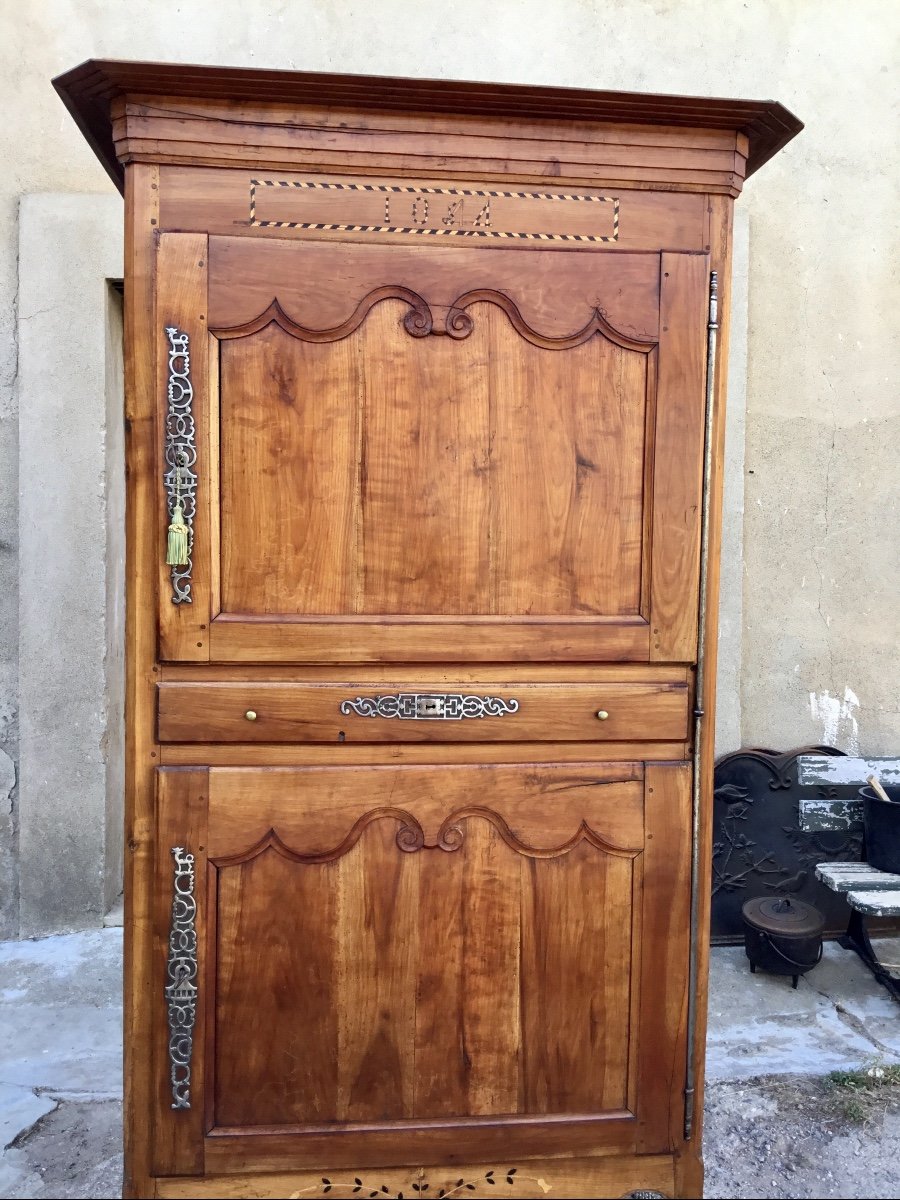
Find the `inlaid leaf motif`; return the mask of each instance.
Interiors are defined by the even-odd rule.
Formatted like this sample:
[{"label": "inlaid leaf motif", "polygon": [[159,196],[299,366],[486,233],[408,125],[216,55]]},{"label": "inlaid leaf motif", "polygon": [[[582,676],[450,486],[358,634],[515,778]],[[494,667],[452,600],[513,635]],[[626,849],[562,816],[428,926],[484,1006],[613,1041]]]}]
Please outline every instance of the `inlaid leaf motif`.
[{"label": "inlaid leaf motif", "polygon": [[[351,1195],[365,1193],[368,1200],[379,1200],[383,1197],[392,1197],[396,1200],[404,1200],[404,1194],[401,1190],[394,1193],[388,1183],[367,1182],[361,1177],[354,1177],[353,1182],[336,1180],[323,1175],[318,1185],[297,1190],[291,1194],[291,1200],[298,1200],[311,1193],[328,1194],[335,1190]],[[464,1192],[476,1192],[481,1185],[497,1186],[496,1169],[490,1169],[477,1179],[458,1178],[453,1186],[439,1188],[435,1194],[436,1200],[447,1200]],[[420,1177],[410,1187],[420,1197],[430,1190],[431,1184],[423,1176],[425,1171],[420,1171]],[[512,1167],[505,1171],[505,1182],[512,1187],[517,1181],[518,1168]],[[546,1194],[552,1187],[542,1178],[522,1177],[535,1184]]]}]

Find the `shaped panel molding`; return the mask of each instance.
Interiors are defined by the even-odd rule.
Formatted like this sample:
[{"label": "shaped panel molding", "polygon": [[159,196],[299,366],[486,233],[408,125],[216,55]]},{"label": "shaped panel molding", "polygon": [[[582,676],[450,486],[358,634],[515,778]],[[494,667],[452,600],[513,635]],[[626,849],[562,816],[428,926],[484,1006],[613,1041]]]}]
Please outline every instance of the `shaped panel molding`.
[{"label": "shaped panel molding", "polygon": [[660,258],[658,253],[609,254],[542,248],[537,254],[502,248],[486,253],[466,244],[397,246],[300,243],[214,236],[209,239],[209,326],[214,330],[237,331],[255,321],[277,300],[284,314],[299,327],[327,334],[342,328],[344,337],[366,313],[358,307],[364,297],[374,302],[388,294],[410,299],[421,298],[432,313],[433,329],[453,335],[452,311],[478,295],[499,296],[516,311],[525,327],[549,341],[577,335],[598,309],[608,327],[629,342],[655,342],[659,337]]},{"label": "shaped panel molding", "polygon": [[489,823],[512,850],[526,857],[543,859],[560,857],[569,853],[584,842],[605,853],[624,858],[635,858],[640,851],[615,845],[599,834],[583,820],[564,842],[551,846],[536,846],[522,841],[499,813],[482,806],[472,806],[455,810],[444,819],[433,837],[429,837],[421,822],[410,812],[400,808],[386,807],[371,810],[358,818],[342,841],[330,849],[314,852],[302,852],[286,844],[274,827],[270,828],[263,838],[243,853],[215,860],[216,867],[236,866],[251,861],[270,850],[300,864],[317,864],[335,861],[353,849],[369,826],[381,820],[394,820],[398,825],[395,839],[398,849],[406,853],[437,849],[451,853],[460,850],[466,842],[466,823],[472,819],[480,819]]},{"label": "shaped panel molding", "polygon": [[289,334],[303,341],[318,343],[336,342],[354,333],[363,323],[375,305],[388,300],[404,300],[409,307],[402,320],[406,332],[411,336],[446,335],[456,340],[468,338],[475,328],[475,319],[469,310],[479,304],[493,304],[502,310],[517,333],[527,341],[544,349],[563,350],[583,344],[598,333],[618,347],[647,354],[656,346],[654,341],[631,338],[614,328],[598,305],[583,325],[564,337],[548,337],[529,325],[514,302],[506,294],[490,289],[476,289],[460,295],[449,306],[433,307],[418,293],[405,287],[386,285],[375,289],[362,298],[349,318],[331,329],[320,329],[303,326],[286,313],[277,297],[256,317],[242,325],[216,328],[210,331],[219,339],[226,340],[251,336],[273,323]]}]

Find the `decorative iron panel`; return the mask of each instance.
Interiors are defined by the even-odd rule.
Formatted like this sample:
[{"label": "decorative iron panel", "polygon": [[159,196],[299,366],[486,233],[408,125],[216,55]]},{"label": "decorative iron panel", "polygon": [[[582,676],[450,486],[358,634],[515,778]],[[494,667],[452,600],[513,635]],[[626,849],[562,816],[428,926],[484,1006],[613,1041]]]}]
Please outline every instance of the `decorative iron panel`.
[{"label": "decorative iron panel", "polygon": [[191,1105],[190,1095],[193,1031],[196,1017],[198,960],[197,947],[194,854],[185,853],[183,846],[171,849],[174,862],[173,895],[165,996],[168,1012],[170,1073],[173,1109],[189,1109]]},{"label": "decorative iron panel", "polygon": [[187,562],[171,566],[172,604],[192,603],[191,589],[193,526],[196,507],[197,476],[194,469],[196,464],[195,425],[192,408],[193,392],[190,376],[190,358],[189,335],[173,326],[165,329],[169,344],[166,423],[165,430],[165,464],[164,483],[166,492],[168,517],[171,522],[176,507],[180,504],[187,529]]},{"label": "decorative iron panel", "polygon": [[498,717],[517,712],[519,707],[518,700],[473,695],[438,693],[401,693],[392,695],[384,695],[344,700],[340,706],[340,714],[406,720],[458,720],[471,718]]}]

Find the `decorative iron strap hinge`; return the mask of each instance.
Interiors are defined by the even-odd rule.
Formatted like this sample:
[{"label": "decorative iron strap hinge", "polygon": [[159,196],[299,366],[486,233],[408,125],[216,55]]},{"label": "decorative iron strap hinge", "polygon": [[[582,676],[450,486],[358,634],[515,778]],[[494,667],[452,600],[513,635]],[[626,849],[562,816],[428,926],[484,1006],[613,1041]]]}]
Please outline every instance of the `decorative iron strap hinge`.
[{"label": "decorative iron strap hinge", "polygon": [[171,851],[174,861],[173,894],[165,996],[168,1012],[170,1076],[173,1109],[190,1109],[191,1064],[193,1045],[193,1031],[196,1017],[198,960],[197,949],[194,855],[185,852],[183,847],[174,847]]},{"label": "decorative iron strap hinge", "polygon": [[518,700],[462,694],[412,693],[393,694],[344,700],[339,707],[342,714],[405,720],[458,720],[468,718],[498,717],[515,713],[519,707]]},{"label": "decorative iron strap hinge", "polygon": [[193,392],[190,376],[189,335],[174,327],[166,327],[165,331],[169,342],[167,400],[165,431],[165,464],[164,483],[167,501],[168,537],[167,563],[171,568],[172,604],[192,603],[191,589],[193,526],[196,507],[197,476],[194,470],[196,463],[195,424],[192,410]]}]

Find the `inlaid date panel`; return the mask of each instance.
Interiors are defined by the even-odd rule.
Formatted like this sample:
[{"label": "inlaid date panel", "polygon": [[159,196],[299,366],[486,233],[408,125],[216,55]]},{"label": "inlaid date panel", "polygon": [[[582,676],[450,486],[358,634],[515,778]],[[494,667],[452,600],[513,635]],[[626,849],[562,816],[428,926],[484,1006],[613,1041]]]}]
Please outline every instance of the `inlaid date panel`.
[{"label": "inlaid date panel", "polygon": [[414,682],[377,684],[348,682],[320,684],[228,682],[206,683],[173,682],[159,685],[159,739],[163,742],[434,742],[683,740],[688,736],[688,686],[674,683],[503,684],[485,683],[418,685]]},{"label": "inlaid date panel", "polygon": [[161,228],[268,237],[336,240],[388,244],[416,242],[467,243],[485,247],[564,246],[570,248],[603,248],[701,250],[707,245],[705,196],[697,193],[673,194],[633,190],[616,185],[600,187],[553,185],[552,177],[535,184],[472,180],[309,173],[278,170],[164,169],[162,173]]}]

